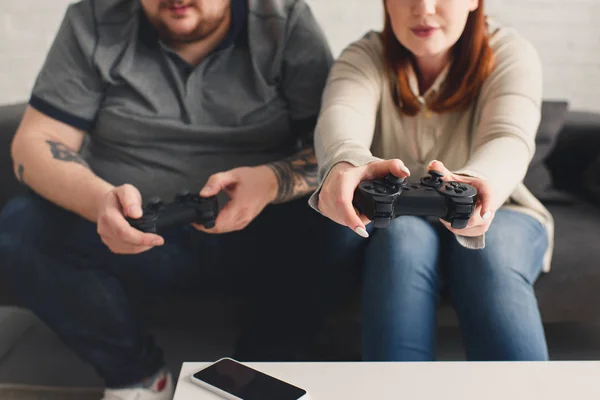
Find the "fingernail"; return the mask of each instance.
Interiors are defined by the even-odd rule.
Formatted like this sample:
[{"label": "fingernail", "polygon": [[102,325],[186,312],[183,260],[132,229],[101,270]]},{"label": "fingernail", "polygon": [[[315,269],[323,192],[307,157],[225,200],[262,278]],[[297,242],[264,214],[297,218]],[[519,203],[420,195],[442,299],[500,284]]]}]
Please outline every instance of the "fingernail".
[{"label": "fingernail", "polygon": [[488,210],[488,211],[485,212],[482,217],[483,220],[487,220],[491,218],[492,214],[492,212]]},{"label": "fingernail", "polygon": [[409,170],[406,166],[402,166],[400,169],[406,173],[408,175],[410,175],[410,171]]},{"label": "fingernail", "polygon": [[368,238],[369,236],[368,232],[363,228],[361,227],[357,227],[354,231],[360,236],[364,238]]},{"label": "fingernail", "polygon": [[434,164],[433,163],[437,162],[437,160],[432,160],[428,165],[427,169],[428,168],[432,168],[430,167]]},{"label": "fingernail", "polygon": [[154,246],[158,246],[162,245],[162,241],[158,239],[157,239],[153,241],[152,244]]}]

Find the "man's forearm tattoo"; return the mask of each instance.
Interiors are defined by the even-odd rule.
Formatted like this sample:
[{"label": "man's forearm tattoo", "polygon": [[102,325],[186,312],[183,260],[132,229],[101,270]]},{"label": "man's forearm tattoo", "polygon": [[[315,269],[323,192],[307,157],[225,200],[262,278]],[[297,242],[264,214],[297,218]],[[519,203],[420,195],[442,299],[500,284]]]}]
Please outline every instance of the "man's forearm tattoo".
[{"label": "man's forearm tattoo", "polygon": [[77,163],[86,167],[89,167],[86,161],[82,158],[78,152],[70,148],[59,142],[55,141],[47,140],[49,146],[54,159],[67,162],[72,162]]},{"label": "man's forearm tattoo", "polygon": [[312,148],[303,150],[299,153],[284,160],[268,164],[275,174],[278,182],[278,192],[274,203],[283,203],[303,196],[312,193],[318,187],[318,175],[317,177],[318,168],[314,150]]}]

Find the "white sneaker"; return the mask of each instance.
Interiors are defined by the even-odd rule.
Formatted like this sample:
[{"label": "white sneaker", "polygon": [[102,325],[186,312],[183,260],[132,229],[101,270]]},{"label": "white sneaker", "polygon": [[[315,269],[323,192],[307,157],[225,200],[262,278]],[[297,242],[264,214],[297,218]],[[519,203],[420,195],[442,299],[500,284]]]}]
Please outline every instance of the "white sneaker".
[{"label": "white sneaker", "polygon": [[174,392],[173,381],[171,374],[167,371],[163,371],[155,377],[153,381],[146,384],[141,384],[137,387],[118,389],[105,389],[103,400],[172,400]]}]

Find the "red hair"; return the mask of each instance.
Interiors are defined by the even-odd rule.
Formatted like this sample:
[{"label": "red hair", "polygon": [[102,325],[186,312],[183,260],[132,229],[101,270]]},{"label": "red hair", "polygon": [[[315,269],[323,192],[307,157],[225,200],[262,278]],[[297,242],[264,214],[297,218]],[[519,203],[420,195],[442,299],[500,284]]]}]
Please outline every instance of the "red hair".
[{"label": "red hair", "polygon": [[[494,55],[489,43],[489,37],[484,10],[484,0],[479,0],[479,7],[469,15],[463,33],[452,49],[453,61],[449,69],[447,77],[440,91],[440,95],[427,107],[432,111],[440,113],[467,108],[477,97],[483,85],[492,72],[494,64]],[[384,55],[388,69],[391,87],[394,100],[403,114],[414,116],[420,111],[421,105],[414,93],[410,90],[408,75],[410,64],[414,62],[414,57],[411,52],[398,41],[393,30],[390,17],[386,7],[385,16],[385,25],[382,34],[384,49]]]}]

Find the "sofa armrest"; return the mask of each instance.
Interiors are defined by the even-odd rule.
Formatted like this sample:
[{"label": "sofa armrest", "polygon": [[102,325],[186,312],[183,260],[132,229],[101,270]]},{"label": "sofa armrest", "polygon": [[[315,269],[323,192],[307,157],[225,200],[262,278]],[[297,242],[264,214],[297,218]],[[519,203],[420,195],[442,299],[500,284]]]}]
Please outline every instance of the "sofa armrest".
[{"label": "sofa armrest", "polygon": [[553,152],[546,158],[546,163],[551,171],[554,188],[580,195],[586,195],[582,175],[587,168],[600,154],[600,113],[574,111],[570,111],[567,115],[563,128],[558,136]]}]

